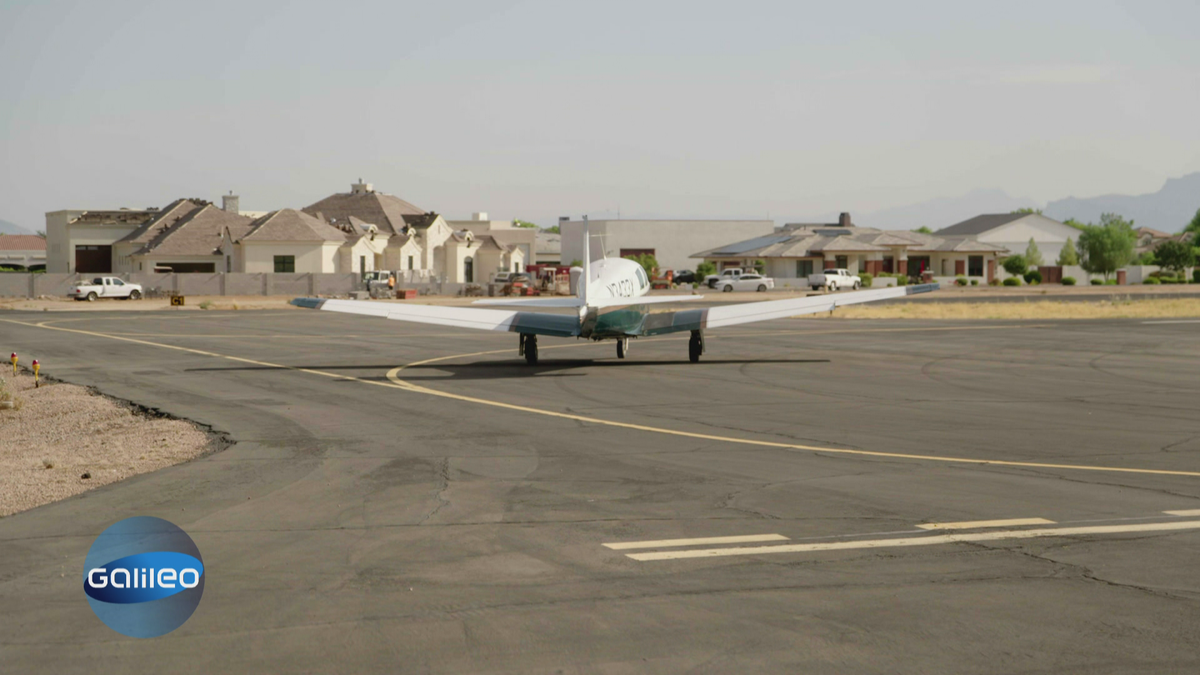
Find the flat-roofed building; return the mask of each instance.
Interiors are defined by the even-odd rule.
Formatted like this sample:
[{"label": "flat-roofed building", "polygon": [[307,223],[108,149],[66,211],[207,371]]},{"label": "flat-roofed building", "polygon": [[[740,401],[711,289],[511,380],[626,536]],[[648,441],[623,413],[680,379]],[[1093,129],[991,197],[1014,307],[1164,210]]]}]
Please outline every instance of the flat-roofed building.
[{"label": "flat-roofed building", "polygon": [[[662,270],[692,269],[696,261],[689,258],[694,252],[753,237],[771,234],[776,226],[772,220],[679,220],[591,220],[589,225],[592,241],[589,248],[593,259],[622,257],[649,253],[655,256]],[[561,237],[561,262],[566,265],[582,258],[583,244],[582,237],[583,221],[561,218],[559,222]]]}]

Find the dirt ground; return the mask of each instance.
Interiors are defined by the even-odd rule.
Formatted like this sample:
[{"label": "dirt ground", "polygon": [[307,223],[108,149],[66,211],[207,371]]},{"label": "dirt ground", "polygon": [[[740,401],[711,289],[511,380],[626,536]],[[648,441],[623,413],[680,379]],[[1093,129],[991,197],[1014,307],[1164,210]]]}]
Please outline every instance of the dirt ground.
[{"label": "dirt ground", "polygon": [[32,376],[22,372],[15,377],[6,369],[0,375],[5,382],[1,387],[18,400],[18,409],[0,409],[0,517],[58,500],[136,475],[180,463],[217,449],[220,438],[186,421],[146,416],[127,405],[72,384],[45,382],[35,389]]}]

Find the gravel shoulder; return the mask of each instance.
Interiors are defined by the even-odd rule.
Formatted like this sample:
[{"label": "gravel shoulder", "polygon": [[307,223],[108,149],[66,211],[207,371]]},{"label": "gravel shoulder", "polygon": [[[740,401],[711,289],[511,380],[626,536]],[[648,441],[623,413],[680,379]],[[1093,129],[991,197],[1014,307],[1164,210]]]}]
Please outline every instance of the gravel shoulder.
[{"label": "gravel shoulder", "polygon": [[223,438],[187,421],[156,416],[84,387],[52,381],[35,388],[33,378],[23,371],[14,378],[10,372],[3,374],[4,387],[18,401],[17,409],[0,409],[0,517],[59,500],[134,476],[174,465],[220,449]]}]

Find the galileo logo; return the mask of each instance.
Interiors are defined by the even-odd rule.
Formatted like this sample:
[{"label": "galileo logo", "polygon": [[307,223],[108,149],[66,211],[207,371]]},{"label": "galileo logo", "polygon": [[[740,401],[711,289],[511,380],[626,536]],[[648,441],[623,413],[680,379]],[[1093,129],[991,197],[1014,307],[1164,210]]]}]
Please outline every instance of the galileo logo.
[{"label": "galileo logo", "polygon": [[187,533],[168,521],[152,517],[134,517],[119,522],[106,529],[94,542],[86,558],[83,581],[85,593],[94,612],[110,628],[127,636],[142,638],[156,637],[172,632],[188,620],[200,602],[204,586],[204,566],[198,549]]}]

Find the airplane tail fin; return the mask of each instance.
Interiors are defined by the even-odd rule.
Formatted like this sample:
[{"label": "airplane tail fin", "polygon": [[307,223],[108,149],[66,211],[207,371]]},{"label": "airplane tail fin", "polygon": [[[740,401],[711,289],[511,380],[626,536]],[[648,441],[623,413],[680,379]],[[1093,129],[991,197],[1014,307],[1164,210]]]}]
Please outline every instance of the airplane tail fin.
[{"label": "airplane tail fin", "polygon": [[578,290],[580,299],[583,306],[587,306],[588,294],[588,287],[590,284],[590,232],[589,227],[588,218],[585,214],[583,217],[583,227],[582,238],[583,236],[582,265],[583,271]]}]

